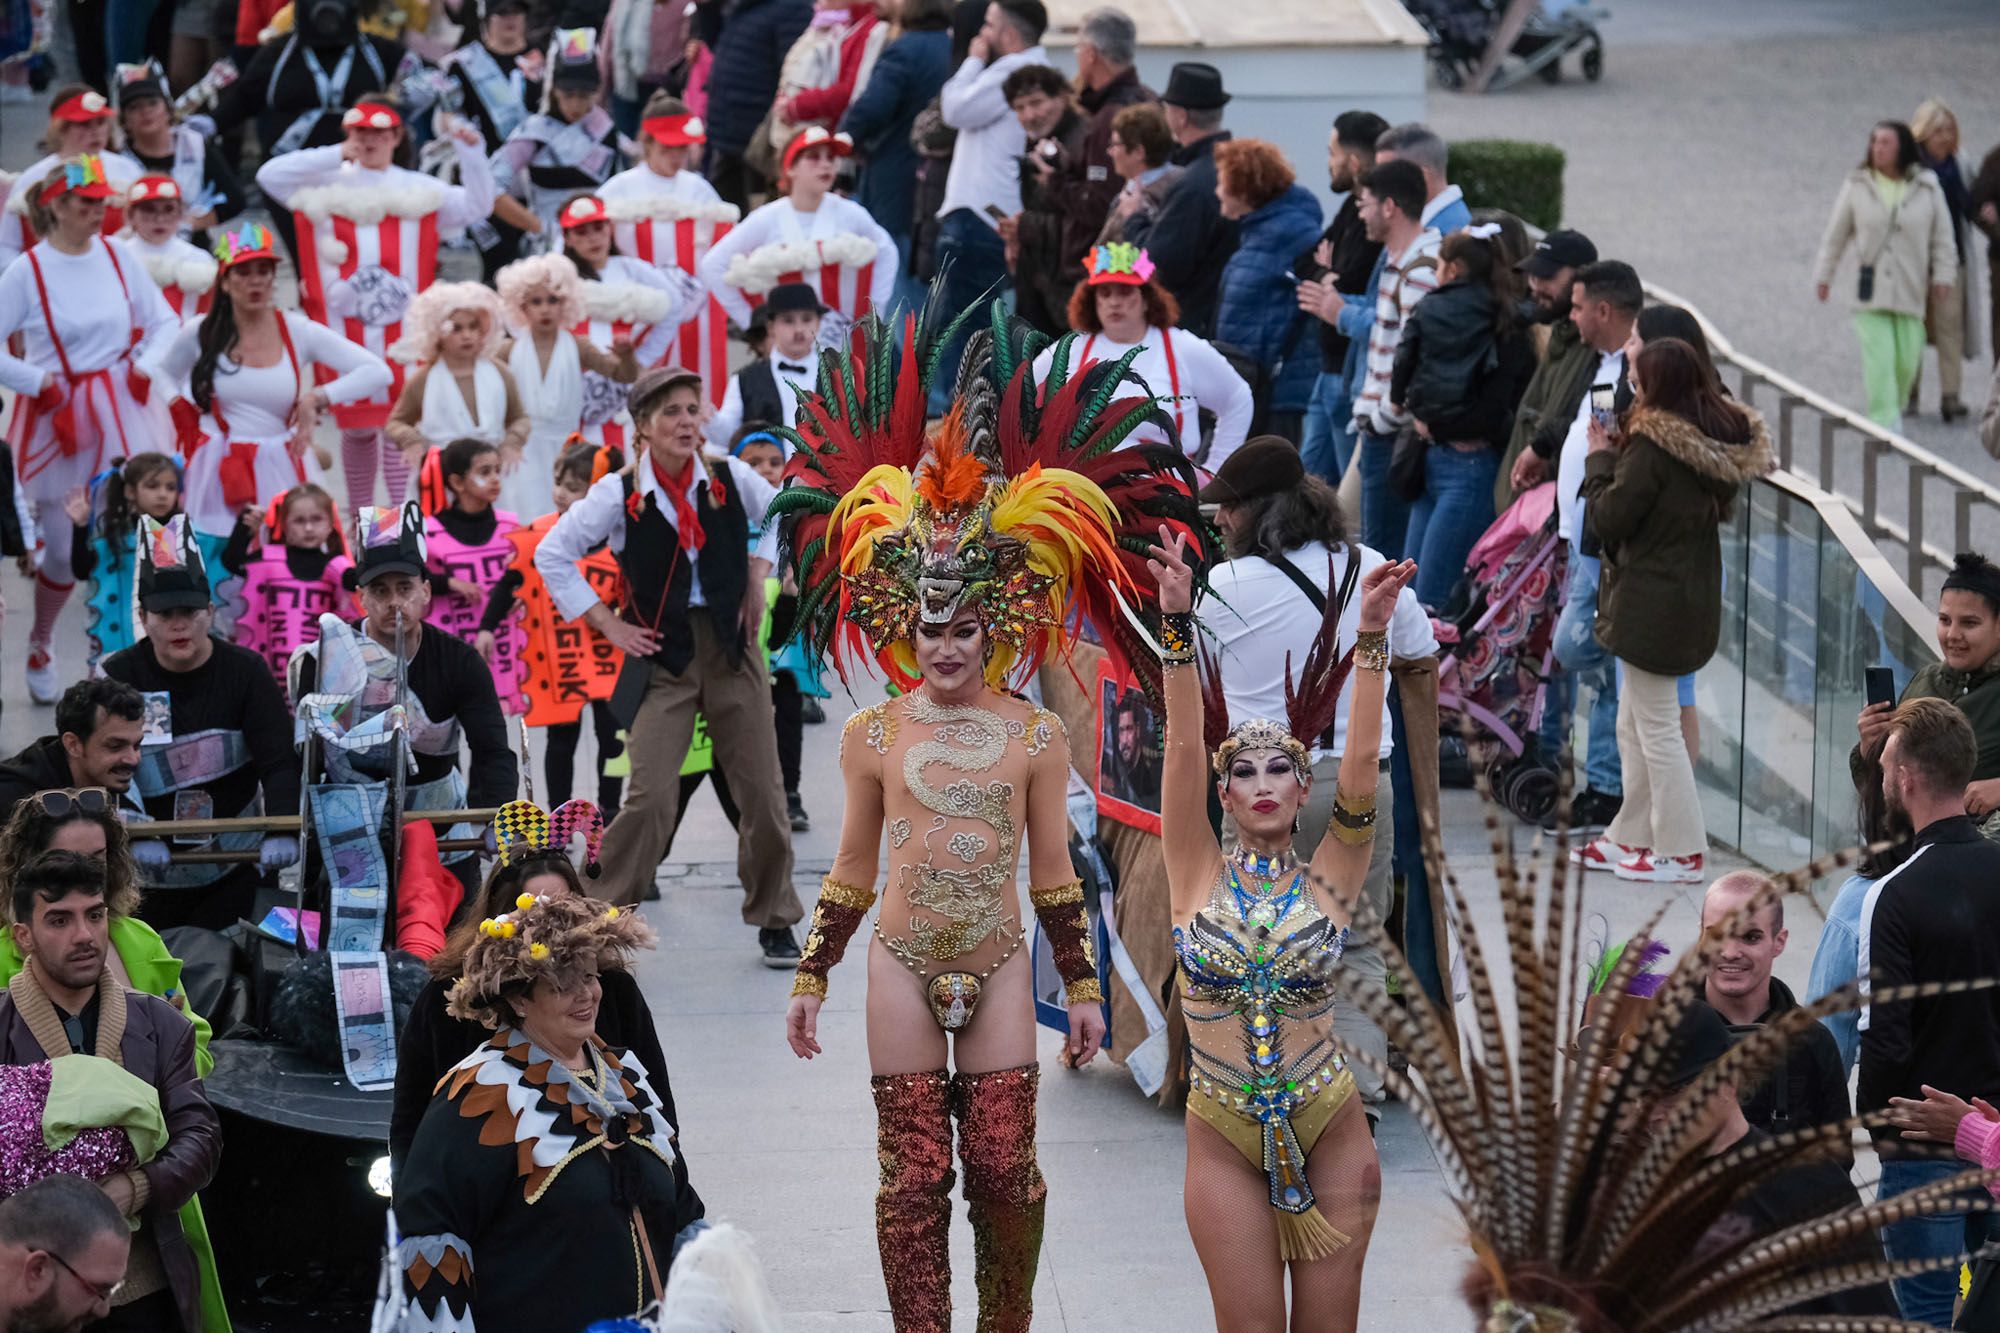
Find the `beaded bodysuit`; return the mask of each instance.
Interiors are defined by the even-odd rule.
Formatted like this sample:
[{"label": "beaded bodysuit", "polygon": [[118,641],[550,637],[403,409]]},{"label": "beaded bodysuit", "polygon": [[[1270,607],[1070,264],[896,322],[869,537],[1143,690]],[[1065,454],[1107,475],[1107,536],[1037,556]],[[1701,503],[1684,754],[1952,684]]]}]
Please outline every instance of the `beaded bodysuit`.
[{"label": "beaded bodysuit", "polygon": [[1027,780],[1032,761],[1060,736],[1062,724],[1052,713],[1023,705],[1001,712],[979,705],[943,706],[920,691],[861,710],[850,720],[842,744],[864,744],[883,757],[882,792],[889,847],[889,871],[875,930],[892,955],[924,981],[939,1024],[953,1031],[969,1022],[983,983],[1017,950],[1024,936],[1014,883],[1026,813]]},{"label": "beaded bodysuit", "polygon": [[1321,913],[1303,869],[1266,886],[1231,860],[1219,875],[1207,906],[1174,932],[1190,1046],[1191,1082],[1188,1109],[1222,1134],[1267,1177],[1286,1258],[1316,1258],[1348,1240],[1320,1217],[1306,1171],[1306,1159],[1322,1131],[1353,1091],[1354,1081],[1330,1041],[1334,998],[1324,972],[1344,949],[1347,933]]}]

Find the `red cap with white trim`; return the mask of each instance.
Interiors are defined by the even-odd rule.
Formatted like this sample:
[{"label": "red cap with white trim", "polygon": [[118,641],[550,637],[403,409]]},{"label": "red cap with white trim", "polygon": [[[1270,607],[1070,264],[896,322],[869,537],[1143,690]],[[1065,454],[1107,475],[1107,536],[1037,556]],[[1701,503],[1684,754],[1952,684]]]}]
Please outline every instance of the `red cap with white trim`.
[{"label": "red cap with white trim", "polygon": [[178,182],[171,176],[154,174],[141,177],[130,187],[126,201],[128,206],[149,202],[182,202],[183,194]]},{"label": "red cap with white trim", "polygon": [[657,116],[643,120],[641,127],[643,134],[664,145],[677,146],[700,144],[706,140],[705,125],[700,117],[691,113]]},{"label": "red cap with white trim", "polygon": [[58,104],[51,112],[52,120],[74,123],[87,123],[108,117],[113,114],[109,101],[101,94],[94,90],[86,90],[75,94]]},{"label": "red cap with white trim", "polygon": [[343,130],[358,128],[392,130],[400,128],[404,121],[393,107],[378,103],[364,103],[355,106],[344,113],[342,120]]},{"label": "red cap with white trim", "polygon": [[800,130],[787,145],[783,157],[783,167],[788,172],[798,156],[807,151],[823,147],[829,148],[835,157],[844,157],[852,154],[854,147],[852,137],[845,133],[834,133],[819,125],[813,125]]},{"label": "red cap with white trim", "polygon": [[561,209],[558,219],[560,226],[566,230],[593,223],[610,221],[608,209],[603,200],[593,195],[583,195],[572,200]]}]

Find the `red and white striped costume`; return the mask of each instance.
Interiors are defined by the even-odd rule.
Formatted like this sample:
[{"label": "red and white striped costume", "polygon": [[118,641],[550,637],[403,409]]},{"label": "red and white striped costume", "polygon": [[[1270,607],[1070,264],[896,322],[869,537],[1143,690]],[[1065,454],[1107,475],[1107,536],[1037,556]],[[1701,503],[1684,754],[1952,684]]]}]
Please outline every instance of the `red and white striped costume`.
[{"label": "red and white striped costume", "polygon": [[893,239],[862,206],[839,196],[827,195],[815,211],[801,214],[788,199],[779,199],[756,209],[701,259],[698,272],[727,314],[747,328],[753,309],[772,288],[782,283],[803,282],[815,287],[823,304],[852,321],[876,307],[888,310],[900,259]]},{"label": "red and white striped costume", "polygon": [[[696,278],[701,260],[718,241],[727,236],[741,215],[736,207],[721,200],[707,180],[687,169],[667,178],[642,164],[612,177],[597,193],[604,200],[614,227],[614,244],[621,254],[662,269],[676,268]],[[710,296],[693,307],[693,316],[680,323],[675,350],[677,363],[702,375],[712,401],[719,405],[728,381],[727,320],[723,307]]]},{"label": "red and white striped costume", "polygon": [[218,267],[214,257],[183,239],[171,238],[156,246],[134,237],[127,237],[126,244],[138,257],[161,291],[162,295],[184,324],[207,312],[212,302]]},{"label": "red and white striped costume", "polygon": [[[619,340],[633,341],[640,366],[645,369],[665,362],[683,326],[681,315],[709,301],[690,275],[666,273],[651,264],[613,254],[596,280],[581,283],[587,318],[571,331],[609,353]],[[583,417],[578,430],[593,444],[611,444],[629,452],[631,420],[623,407],[629,387],[587,370],[583,374]]]},{"label": "red and white striped costume", "polygon": [[[372,170],[344,160],[342,144],[301,150],[270,159],[257,173],[258,183],[272,201],[292,211],[296,227],[302,304],[307,314],[379,357],[401,336],[402,316],[412,298],[432,284],[440,238],[490,216],[495,194],[487,160],[480,151],[454,139],[461,184],[447,186],[427,175],[397,167]],[[386,394],[332,408],[343,429],[375,429],[385,424],[403,384],[404,368],[392,360],[393,382]]]}]

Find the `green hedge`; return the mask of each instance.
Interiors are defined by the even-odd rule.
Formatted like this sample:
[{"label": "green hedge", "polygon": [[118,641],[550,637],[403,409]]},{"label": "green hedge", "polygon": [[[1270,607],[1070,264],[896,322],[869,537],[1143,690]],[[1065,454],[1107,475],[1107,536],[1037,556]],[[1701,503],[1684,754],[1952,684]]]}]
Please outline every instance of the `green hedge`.
[{"label": "green hedge", "polygon": [[1564,153],[1553,145],[1519,140],[1489,139],[1452,142],[1447,171],[1448,180],[1460,186],[1470,209],[1503,209],[1544,230],[1557,228],[1562,219]]}]

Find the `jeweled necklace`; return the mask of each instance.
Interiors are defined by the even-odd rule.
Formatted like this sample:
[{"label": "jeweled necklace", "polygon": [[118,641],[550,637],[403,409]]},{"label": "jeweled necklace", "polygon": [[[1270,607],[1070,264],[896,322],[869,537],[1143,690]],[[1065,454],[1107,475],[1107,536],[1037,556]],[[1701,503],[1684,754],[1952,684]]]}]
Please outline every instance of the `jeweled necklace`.
[{"label": "jeweled necklace", "polygon": [[[1270,856],[1240,849],[1228,862],[1228,881],[1240,919],[1252,926],[1270,927],[1285,918],[1304,890],[1305,877],[1294,856],[1289,850]],[[1246,874],[1253,878],[1249,886],[1243,879]],[[1279,881],[1286,880],[1281,890]]]},{"label": "jeweled necklace", "polygon": [[1289,848],[1269,856],[1253,849],[1239,848],[1231,857],[1232,863],[1246,874],[1272,883],[1296,870],[1298,865],[1295,854]]}]

